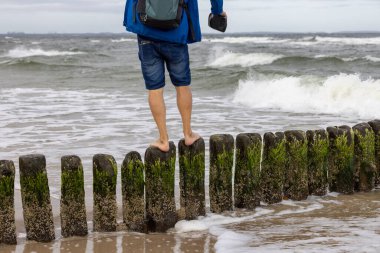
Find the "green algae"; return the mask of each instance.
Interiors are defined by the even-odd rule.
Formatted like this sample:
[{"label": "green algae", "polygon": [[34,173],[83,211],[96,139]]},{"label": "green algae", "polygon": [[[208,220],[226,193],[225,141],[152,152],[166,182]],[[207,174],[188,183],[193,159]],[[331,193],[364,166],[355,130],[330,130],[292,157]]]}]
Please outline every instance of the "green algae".
[{"label": "green algae", "polygon": [[144,194],[145,181],[144,176],[144,165],[142,161],[140,160],[133,160],[126,164],[127,165],[123,164],[121,171],[122,183],[125,194],[133,196],[143,196]]},{"label": "green algae", "polygon": [[192,146],[186,146],[183,139],[179,143],[179,158],[180,180],[180,203],[181,205],[180,218],[190,220],[202,215],[205,215],[205,188],[204,184],[205,176],[205,147],[203,139],[199,139]]},{"label": "green algae", "polygon": [[340,193],[348,194],[352,194],[354,191],[354,143],[352,140],[352,130],[348,131],[346,130],[338,129],[339,133],[337,137],[330,144],[329,173],[329,183],[330,191],[336,191]]},{"label": "green algae", "polygon": [[46,172],[37,172],[32,176],[21,176],[20,181],[21,186],[21,190],[24,196],[26,202],[36,202],[42,205],[46,203],[50,203],[50,196],[48,182],[48,178]]},{"label": "green algae", "polygon": [[355,153],[356,169],[355,173],[356,177],[355,182],[355,190],[366,191],[372,190],[375,186],[376,173],[375,148],[375,135],[368,125],[369,128],[365,128],[364,134],[358,129],[354,129],[355,137]]},{"label": "green algae", "polygon": [[170,148],[169,152],[162,152],[156,148],[148,148],[145,154],[146,182],[146,207],[147,229],[154,232],[164,232],[168,229],[174,226],[177,220],[174,190],[176,151],[174,143],[170,142]]},{"label": "green algae", "polygon": [[[276,136],[271,133],[267,133],[264,137],[264,149],[261,168],[261,176],[262,200],[269,204],[277,203],[281,201],[283,197],[284,177],[284,170],[286,166],[287,159],[286,146],[286,141],[282,133],[277,133]],[[274,139],[272,144],[267,137]]]},{"label": "green algae", "polygon": [[233,156],[233,150],[226,150],[223,144],[223,152],[218,153],[213,155],[214,159],[210,159],[210,193],[211,211],[217,213],[224,212],[222,211],[232,210],[232,178]]},{"label": "green algae", "polygon": [[320,132],[308,131],[308,134],[310,134],[308,141],[308,174],[309,194],[314,195],[322,196],[327,193],[328,179],[328,161],[329,145],[329,141],[325,131],[322,136]]},{"label": "green algae", "polygon": [[[3,176],[0,176],[0,199],[2,199],[8,197],[13,197],[14,195],[14,183],[15,177],[14,175],[8,176]],[[0,208],[2,204],[0,200]]]},{"label": "green algae", "polygon": [[[238,147],[240,143],[240,138],[245,138],[241,135],[237,137],[236,161],[235,172],[235,195],[235,206],[239,208],[247,208],[252,209],[260,204],[260,169],[261,155],[262,143],[261,136],[255,140],[251,139],[251,143],[246,147],[242,149],[242,147]],[[249,137],[250,136],[244,135],[245,136]]]},{"label": "green algae", "polygon": [[117,167],[116,162],[111,159],[109,159],[109,161],[112,167],[113,173],[108,173],[110,172],[103,170],[99,170],[102,168],[94,168],[94,176],[93,187],[94,193],[100,196],[105,197],[111,194],[115,194],[116,192],[117,176]]},{"label": "green algae", "polygon": [[[307,198],[308,194],[308,162],[307,158],[308,146],[304,132],[286,132],[287,138],[286,146],[287,154],[287,167],[285,171],[284,194],[287,197],[294,200],[303,200]],[[298,137],[293,134],[302,134],[301,140],[296,138]]]},{"label": "green algae", "polygon": [[77,169],[79,170],[71,171],[63,171],[61,175],[61,192],[62,196],[66,199],[72,200],[79,199],[83,198],[85,194],[84,187],[84,182],[83,167],[81,166]]}]

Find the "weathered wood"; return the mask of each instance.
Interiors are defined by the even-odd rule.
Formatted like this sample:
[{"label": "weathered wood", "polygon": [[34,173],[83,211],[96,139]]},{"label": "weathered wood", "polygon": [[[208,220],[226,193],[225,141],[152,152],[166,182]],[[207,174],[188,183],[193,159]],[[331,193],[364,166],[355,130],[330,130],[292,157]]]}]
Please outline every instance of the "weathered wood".
[{"label": "weathered wood", "polygon": [[84,181],[83,168],[81,160],[78,156],[63,156],[61,159],[61,200],[60,204],[61,212],[60,216],[61,218],[61,233],[63,237],[78,236],[84,236],[88,234],[85,200]]},{"label": "weathered wood", "polygon": [[308,186],[310,195],[322,196],[327,194],[328,182],[328,158],[329,142],[326,130],[316,130],[314,131],[307,131],[308,147]]},{"label": "weathered wood", "polygon": [[210,204],[210,208],[211,212],[216,213],[221,213],[225,211],[230,211],[233,209],[232,198],[232,171],[233,167],[234,145],[234,139],[232,135],[224,134],[217,135],[210,136],[210,181],[209,186]]},{"label": "weathered wood", "polygon": [[354,126],[353,128],[355,139],[354,143],[355,147],[354,149],[355,159],[355,191],[371,191],[375,186],[376,172],[375,149],[375,136],[374,132],[371,127],[368,123],[362,123]]},{"label": "weathered wood", "polygon": [[284,175],[285,168],[287,159],[286,148],[285,144],[286,142],[284,133],[280,132],[274,133],[264,133],[264,142],[262,162],[261,177],[262,200],[268,204],[272,204],[277,203],[282,201],[283,197]]},{"label": "weathered wood", "polygon": [[328,127],[327,130],[329,137],[329,190],[341,193],[348,194],[352,194],[354,191],[354,143],[353,132],[349,126],[343,126],[339,127]]},{"label": "weathered wood", "polygon": [[204,216],[206,212],[205,207],[205,144],[202,137],[190,146],[186,146],[183,138],[178,144],[179,152],[180,187],[180,199],[181,209],[184,214],[183,218],[188,220],[195,219],[199,216]]},{"label": "weathered wood", "polygon": [[297,130],[292,131],[285,131],[286,144],[287,160],[287,165],[285,170],[284,191],[284,196],[290,199],[299,201],[307,199],[309,193],[308,186],[308,166],[307,153],[308,149],[306,136],[305,132]]},{"label": "weathered wood", "polygon": [[253,133],[245,133],[237,135],[236,139],[236,155],[234,187],[234,201],[235,207],[240,208],[253,209],[260,205],[261,196],[260,185],[260,166],[262,146],[262,140],[261,135]]},{"label": "weathered wood", "polygon": [[163,152],[154,147],[150,147],[146,150],[145,157],[146,179],[146,216],[148,224],[148,230],[154,232],[164,232],[170,228],[174,227],[174,226],[177,221],[174,190],[174,182],[176,154],[176,148],[173,142],[170,142],[170,150],[167,152]]},{"label": "weathered wood", "polygon": [[1,160],[0,163],[0,244],[17,244],[16,234],[15,219],[14,196],[14,187],[15,173],[15,169],[13,161]]},{"label": "weathered wood", "polygon": [[34,240],[40,242],[49,242],[55,239],[54,227],[52,209],[50,198],[50,194],[46,169],[46,160],[44,155],[27,155],[19,157],[20,174],[20,178],[22,201],[25,226],[28,240]]},{"label": "weathered wood", "polygon": [[116,231],[117,225],[116,216],[117,218],[116,186],[117,180],[117,165],[115,160],[113,156],[104,154],[98,154],[93,157],[93,175],[94,215],[94,231],[101,232],[111,232]]},{"label": "weathered wood", "polygon": [[141,158],[140,154],[137,152],[131,152],[126,155],[121,168],[122,192],[123,210],[123,220],[129,231],[146,232],[145,208],[144,191],[145,184],[144,177],[144,165]]},{"label": "weathered wood", "polygon": [[376,173],[377,171],[376,182],[378,184],[380,184],[380,120],[373,120],[375,121],[370,121],[369,124],[374,132],[375,136],[375,148],[376,166],[377,168]]}]

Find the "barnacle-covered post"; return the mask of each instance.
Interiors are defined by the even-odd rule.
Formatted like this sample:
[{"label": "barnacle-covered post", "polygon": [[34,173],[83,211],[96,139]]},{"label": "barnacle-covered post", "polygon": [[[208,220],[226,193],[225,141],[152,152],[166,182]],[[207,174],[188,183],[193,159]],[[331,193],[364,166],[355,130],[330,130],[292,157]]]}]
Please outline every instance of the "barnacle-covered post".
[{"label": "barnacle-covered post", "polygon": [[14,187],[15,173],[15,169],[13,161],[0,160],[0,244],[17,244],[16,235],[15,219],[14,196]]},{"label": "barnacle-covered post", "polygon": [[371,127],[368,123],[362,123],[354,126],[353,128],[355,141],[354,140],[355,146],[354,150],[355,158],[355,191],[371,191],[375,186],[376,173],[375,150],[375,136],[374,132]]},{"label": "barnacle-covered post", "polygon": [[137,152],[131,152],[126,155],[121,168],[122,191],[123,213],[123,220],[129,231],[146,232],[145,212],[144,189],[145,185],[144,178],[144,165],[141,158],[140,154]]},{"label": "barnacle-covered post", "polygon": [[88,234],[88,229],[87,225],[85,201],[84,181],[83,168],[81,160],[78,156],[73,155],[71,156],[63,156],[61,159],[61,200],[60,204],[61,212],[61,233],[63,237],[78,236],[84,236]]},{"label": "barnacle-covered post", "polygon": [[19,157],[20,175],[20,179],[22,200],[24,220],[27,237],[28,240],[34,240],[40,242],[49,242],[55,239],[55,235],[52,208],[50,198],[50,194],[46,169],[46,161],[45,156],[36,154],[38,155],[28,155]]},{"label": "barnacle-covered post", "polygon": [[146,183],[146,214],[148,230],[154,232],[164,232],[168,229],[174,227],[177,220],[174,189],[176,152],[176,148],[173,142],[170,142],[170,148],[168,152],[163,152],[154,147],[149,147],[146,151],[145,155]]},{"label": "barnacle-covered post", "polygon": [[312,131],[312,130],[306,132],[308,143],[308,186],[310,195],[322,196],[327,194],[328,182],[328,154],[329,146],[328,135],[325,129]]},{"label": "barnacle-covered post", "polygon": [[307,153],[308,149],[306,136],[305,132],[297,130],[293,130],[291,131],[285,131],[286,142],[287,160],[287,165],[285,171],[284,192],[284,196],[290,199],[299,201],[307,199],[309,193],[308,186],[308,166]]},{"label": "barnacle-covered post", "polygon": [[376,172],[377,174],[376,179],[376,183],[379,184],[380,184],[380,120],[373,120],[375,121],[370,121],[369,124],[373,130],[375,135],[375,149],[376,165],[377,169]]},{"label": "barnacle-covered post", "polygon": [[186,147],[184,139],[180,140],[178,147],[179,149],[180,196],[181,209],[183,213],[184,217],[180,217],[189,220],[194,219],[200,216],[205,216],[205,198],[205,144],[203,138],[200,138],[191,145]]},{"label": "barnacle-covered post", "polygon": [[287,159],[286,148],[285,144],[286,142],[284,133],[280,132],[276,132],[275,134],[271,133],[264,133],[264,139],[263,154],[262,161],[261,178],[262,200],[268,204],[272,204],[277,203],[282,201],[283,197],[284,175],[286,164]]},{"label": "barnacle-covered post", "polygon": [[262,146],[262,140],[261,135],[253,133],[245,133],[237,135],[236,139],[236,155],[234,187],[234,193],[235,207],[241,208],[252,209],[260,205],[261,196],[260,185],[260,166]]},{"label": "barnacle-covered post", "polygon": [[111,232],[116,231],[117,223],[116,219],[117,215],[116,189],[117,177],[117,165],[115,160],[113,156],[104,154],[98,154],[93,157],[93,178],[94,212],[94,231],[101,232]]},{"label": "barnacle-covered post", "polygon": [[209,186],[210,204],[210,208],[211,212],[216,213],[221,213],[225,211],[229,211],[233,209],[232,198],[232,171],[233,167],[234,145],[234,139],[232,135],[224,134],[220,134],[216,135],[212,135],[210,138],[210,179]]},{"label": "barnacle-covered post", "polygon": [[338,127],[328,127],[327,130],[329,137],[329,178],[329,191],[335,191],[341,193],[348,194],[352,194],[354,191],[354,141],[352,129],[348,126],[342,126]]}]

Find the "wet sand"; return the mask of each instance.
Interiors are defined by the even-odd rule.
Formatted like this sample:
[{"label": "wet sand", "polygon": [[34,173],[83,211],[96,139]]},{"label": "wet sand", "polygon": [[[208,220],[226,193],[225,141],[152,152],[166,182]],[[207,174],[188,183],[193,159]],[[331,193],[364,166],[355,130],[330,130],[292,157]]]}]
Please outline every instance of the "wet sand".
[{"label": "wet sand", "polygon": [[198,252],[210,253],[215,252],[354,252],[380,252],[380,189],[367,193],[357,193],[353,195],[339,195],[332,193],[323,197],[310,197],[305,201],[298,202],[286,200],[279,204],[259,207],[254,211],[239,210],[221,215],[208,214],[205,218],[198,219],[198,223],[184,222],[177,229],[164,234],[142,234],[119,231],[114,233],[92,233],[92,226],[89,222],[90,232],[87,237],[79,238],[60,238],[60,230],[56,228],[57,240],[51,243],[39,243],[26,241],[22,231],[22,221],[17,224],[19,235],[17,246],[0,246],[0,253],[16,252],[28,253],[32,252],[45,253],[67,252],[80,253],[90,252],[103,253],[135,252],[140,253],[153,252],[157,253]]}]

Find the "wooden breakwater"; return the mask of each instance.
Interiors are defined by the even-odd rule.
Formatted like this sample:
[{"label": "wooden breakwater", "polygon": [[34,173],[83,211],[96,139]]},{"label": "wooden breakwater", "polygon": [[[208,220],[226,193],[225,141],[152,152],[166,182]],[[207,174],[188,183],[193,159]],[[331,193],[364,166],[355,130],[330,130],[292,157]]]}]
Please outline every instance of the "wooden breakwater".
[{"label": "wooden breakwater", "polygon": [[[267,133],[263,136],[253,133],[241,133],[234,139],[232,135],[224,134],[210,136],[210,179],[209,183],[210,211],[214,213],[220,213],[238,208],[255,209],[261,201],[271,204],[280,202],[285,198],[295,200],[304,200],[310,195],[325,195],[328,190],[346,194],[351,194],[358,191],[371,191],[380,180],[380,120],[358,124],[353,127],[342,126],[316,130]],[[144,163],[139,153],[131,152],[126,155],[121,167],[123,223],[126,230],[141,232],[164,232],[181,219],[193,219],[206,214],[205,193],[205,141],[201,138],[190,146],[185,146],[183,139],[178,143],[180,183],[180,210],[176,210],[174,177],[176,160],[176,146],[171,141],[169,152],[165,153],[155,148],[147,148]],[[21,191],[24,220],[28,240],[47,242],[55,239],[55,233],[45,159],[44,155],[26,155],[19,158]],[[83,168],[81,160],[78,156],[64,156],[61,160],[61,233],[63,237],[84,236],[88,233],[85,200]],[[110,232],[118,230],[116,193],[118,168],[115,159],[110,155],[98,154],[93,157],[94,231]],[[0,160],[0,243],[17,244],[14,211],[14,191],[15,169],[13,161]]]}]

